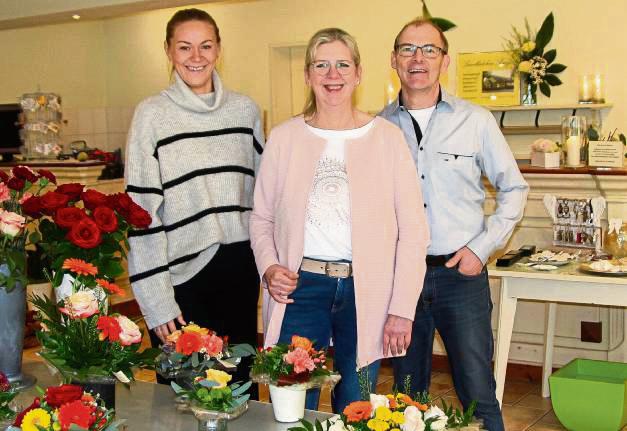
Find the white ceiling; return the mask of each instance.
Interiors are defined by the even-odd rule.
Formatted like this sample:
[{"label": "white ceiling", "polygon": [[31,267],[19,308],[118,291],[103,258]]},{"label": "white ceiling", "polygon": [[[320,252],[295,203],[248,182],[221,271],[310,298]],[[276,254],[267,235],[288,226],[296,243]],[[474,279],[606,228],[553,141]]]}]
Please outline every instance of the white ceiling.
[{"label": "white ceiling", "polygon": [[0,0],[0,30],[53,24],[72,21],[72,14],[79,14],[82,19],[91,20],[109,18],[137,13],[150,10],[184,6],[194,4],[220,2],[221,0],[84,0]]}]

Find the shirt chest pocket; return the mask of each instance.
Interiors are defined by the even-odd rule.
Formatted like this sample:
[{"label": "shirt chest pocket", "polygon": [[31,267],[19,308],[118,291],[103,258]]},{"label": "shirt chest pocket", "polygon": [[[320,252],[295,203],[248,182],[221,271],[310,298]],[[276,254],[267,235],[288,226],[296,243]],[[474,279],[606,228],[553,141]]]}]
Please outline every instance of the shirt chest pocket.
[{"label": "shirt chest pocket", "polygon": [[474,156],[472,153],[452,152],[454,151],[446,152],[442,152],[438,151],[436,154],[436,160],[438,168],[445,172],[456,172],[468,175],[474,172],[475,166]]}]

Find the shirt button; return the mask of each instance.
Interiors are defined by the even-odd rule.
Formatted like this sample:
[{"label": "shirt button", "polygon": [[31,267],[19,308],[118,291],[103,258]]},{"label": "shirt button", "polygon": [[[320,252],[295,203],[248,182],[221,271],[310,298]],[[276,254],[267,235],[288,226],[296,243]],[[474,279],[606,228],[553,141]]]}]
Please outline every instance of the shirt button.
[{"label": "shirt button", "polygon": [[427,204],[425,202],[424,204],[424,208],[427,208]]},{"label": "shirt button", "polygon": [[423,175],[421,175],[421,179],[423,179],[424,181],[425,176]]},{"label": "shirt button", "polygon": [[423,147],[419,147],[419,150],[422,151],[423,151]]}]

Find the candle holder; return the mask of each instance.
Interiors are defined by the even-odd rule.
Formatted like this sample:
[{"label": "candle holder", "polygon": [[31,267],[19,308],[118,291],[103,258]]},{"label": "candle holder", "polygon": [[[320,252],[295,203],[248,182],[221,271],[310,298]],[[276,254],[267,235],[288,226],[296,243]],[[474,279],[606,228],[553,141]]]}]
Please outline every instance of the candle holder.
[{"label": "candle holder", "polygon": [[579,89],[579,103],[584,104],[605,103],[605,88],[603,75],[599,74],[588,74],[580,76]]},{"label": "candle holder", "polygon": [[562,149],[566,152],[565,163],[566,167],[579,167],[583,165],[582,160],[585,160],[585,151],[587,151],[586,118],[582,116],[568,116],[562,118]]}]

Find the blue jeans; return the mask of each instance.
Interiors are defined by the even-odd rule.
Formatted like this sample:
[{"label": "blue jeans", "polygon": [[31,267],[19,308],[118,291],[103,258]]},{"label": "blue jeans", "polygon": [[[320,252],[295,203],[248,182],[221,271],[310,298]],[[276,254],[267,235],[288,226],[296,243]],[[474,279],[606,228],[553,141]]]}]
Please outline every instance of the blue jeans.
[{"label": "blue jeans", "polygon": [[[334,349],[334,368],[342,377],[332,393],[332,407],[334,412],[341,413],[348,404],[361,399],[357,368],[357,330],[354,285],[353,278],[335,278],[324,275],[301,271],[296,290],[289,297],[295,301],[287,305],[282,324],[279,343],[290,343],[292,335],[304,336],[312,340],[316,349],[329,347],[332,337]],[[318,406],[320,390],[308,390],[306,402],[306,409],[316,410]],[[367,369],[371,388],[374,393],[379,366],[379,361],[369,365]]]},{"label": "blue jeans", "polygon": [[422,293],[420,297],[413,326],[411,344],[405,357],[393,359],[393,364],[396,386],[401,387],[405,376],[409,375],[411,379],[412,392],[421,392],[429,389],[430,384],[434,330],[437,329],[443,340],[447,353],[454,385],[458,396],[465,410],[473,400],[477,401],[475,416],[482,419],[486,428],[491,431],[504,431],[502,415],[495,393],[496,386],[491,366],[494,347],[491,323],[492,304],[486,268],[477,276],[464,276],[456,268],[437,267],[428,267]]}]

